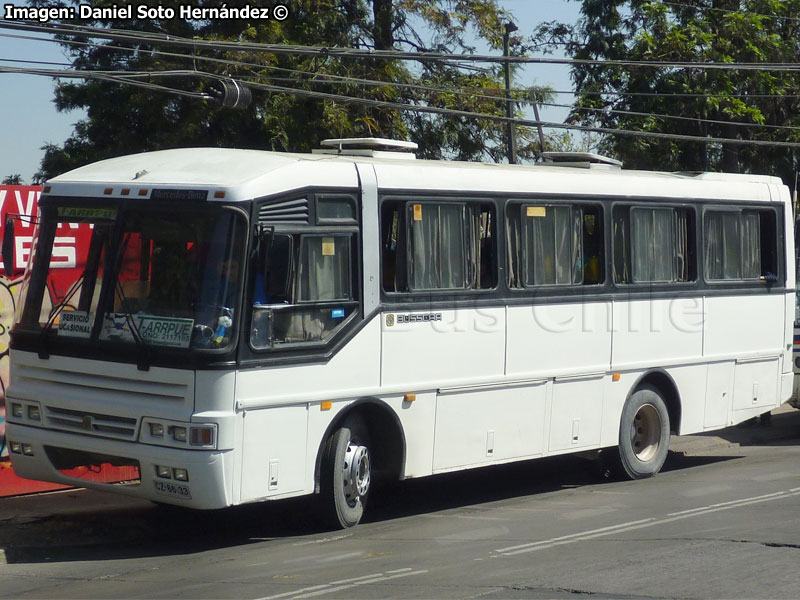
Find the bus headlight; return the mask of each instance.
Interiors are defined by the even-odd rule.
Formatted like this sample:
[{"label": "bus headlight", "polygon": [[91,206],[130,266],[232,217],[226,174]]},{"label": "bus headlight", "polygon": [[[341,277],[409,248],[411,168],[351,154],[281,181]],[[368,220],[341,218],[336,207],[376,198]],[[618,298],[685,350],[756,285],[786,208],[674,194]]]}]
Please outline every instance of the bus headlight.
[{"label": "bus headlight", "polygon": [[28,405],[28,418],[32,420],[41,421],[41,411],[38,405]]},{"label": "bus headlight", "polygon": [[179,426],[170,426],[169,430],[173,439],[176,441],[185,443],[187,440],[187,431],[185,427]]},{"label": "bus headlight", "polygon": [[19,403],[12,403],[11,408],[11,412],[13,417],[22,419],[23,415],[23,405]]}]

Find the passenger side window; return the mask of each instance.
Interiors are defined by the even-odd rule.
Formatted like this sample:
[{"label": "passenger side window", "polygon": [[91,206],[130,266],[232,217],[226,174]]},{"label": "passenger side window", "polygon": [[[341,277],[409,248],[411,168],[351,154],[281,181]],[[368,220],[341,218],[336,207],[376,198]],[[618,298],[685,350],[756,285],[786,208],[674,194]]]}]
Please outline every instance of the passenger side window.
[{"label": "passenger side window", "polygon": [[511,204],[508,210],[509,286],[517,288],[527,288],[545,285],[590,285],[604,282],[603,253],[602,213],[599,206],[567,204]]},{"label": "passenger side window", "polygon": [[357,247],[354,233],[347,232],[279,233],[268,231],[261,235],[260,256],[253,279],[253,320],[251,330],[251,346],[255,349],[269,349],[290,348],[299,344],[323,344],[357,313],[358,305],[353,274],[357,272],[353,248]]},{"label": "passenger side window", "polygon": [[381,220],[381,250],[383,289],[389,292],[417,292],[445,290],[493,289],[497,284],[496,239],[496,225],[493,205],[487,203],[418,201],[391,201],[383,204]]},{"label": "passenger side window", "polygon": [[713,209],[706,212],[704,218],[704,244],[705,276],[708,281],[737,280],[765,280],[774,281],[777,277],[777,230],[775,213],[771,210],[753,210],[749,209],[721,210]]},{"label": "passenger side window", "polygon": [[613,211],[612,230],[614,246],[614,282],[623,284],[687,282],[696,280],[696,257],[694,235],[694,212],[686,208],[662,207],[616,206]]}]

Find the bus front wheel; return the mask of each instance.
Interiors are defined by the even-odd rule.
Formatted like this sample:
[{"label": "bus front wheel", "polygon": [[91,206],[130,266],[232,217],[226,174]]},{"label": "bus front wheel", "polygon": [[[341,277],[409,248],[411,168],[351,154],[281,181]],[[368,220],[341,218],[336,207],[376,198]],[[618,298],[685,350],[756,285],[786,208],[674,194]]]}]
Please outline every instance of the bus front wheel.
[{"label": "bus front wheel", "polygon": [[371,467],[370,444],[367,428],[359,416],[351,416],[328,438],[323,452],[320,488],[323,515],[326,525],[337,528],[349,528],[358,524],[363,515],[371,484]]},{"label": "bus front wheel", "polygon": [[631,479],[640,479],[650,477],[659,472],[665,462],[668,452],[670,433],[669,415],[661,393],[655,387],[643,386],[628,398],[622,412],[619,434],[619,464],[622,473]]}]

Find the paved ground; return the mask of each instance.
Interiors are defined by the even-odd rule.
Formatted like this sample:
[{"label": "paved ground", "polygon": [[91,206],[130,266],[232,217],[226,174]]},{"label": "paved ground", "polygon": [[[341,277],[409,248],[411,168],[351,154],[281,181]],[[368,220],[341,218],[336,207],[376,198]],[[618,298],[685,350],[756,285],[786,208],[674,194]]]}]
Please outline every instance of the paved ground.
[{"label": "paved ground", "polygon": [[559,457],[406,482],[374,501],[367,521],[353,531],[328,533],[313,524],[314,505],[295,501],[243,507],[210,513],[164,510],[147,503],[89,491],[73,491],[0,500],[0,572],[0,597],[61,598],[117,597],[246,598],[522,598],[625,597],[634,598],[800,598],[797,564],[800,547],[800,411],[782,407],[768,423],[731,428],[709,435],[675,438],[664,471],[653,479],[634,482],[603,481],[598,461],[575,457]]}]

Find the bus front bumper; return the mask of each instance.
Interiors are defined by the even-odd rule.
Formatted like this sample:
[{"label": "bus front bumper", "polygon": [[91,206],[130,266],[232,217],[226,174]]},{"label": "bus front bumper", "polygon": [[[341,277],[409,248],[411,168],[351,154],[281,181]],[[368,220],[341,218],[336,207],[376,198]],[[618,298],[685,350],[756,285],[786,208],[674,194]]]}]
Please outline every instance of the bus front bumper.
[{"label": "bus front bumper", "polygon": [[[24,448],[26,452],[9,452],[14,471],[19,477],[124,494],[153,501],[199,509],[215,509],[231,506],[231,479],[233,471],[232,451],[190,451],[131,442],[103,439],[27,426],[6,421],[6,439],[10,450],[13,443],[17,449]],[[77,466],[98,467],[106,463],[117,466],[138,466],[138,480],[115,483],[106,483],[84,479],[78,473],[83,471]],[[182,478],[185,472],[185,480],[176,480],[176,474]],[[85,465],[80,461],[85,457]]]}]

